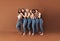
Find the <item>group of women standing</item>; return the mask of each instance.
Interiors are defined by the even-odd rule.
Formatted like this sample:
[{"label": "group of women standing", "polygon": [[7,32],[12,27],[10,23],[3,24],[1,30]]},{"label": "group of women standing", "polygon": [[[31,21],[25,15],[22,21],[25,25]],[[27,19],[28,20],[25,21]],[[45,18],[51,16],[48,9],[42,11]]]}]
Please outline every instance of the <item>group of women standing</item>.
[{"label": "group of women standing", "polygon": [[21,28],[24,28],[22,29],[23,33],[23,36],[26,35],[26,31],[28,30],[28,34],[31,35],[35,35],[35,33],[40,33],[38,34],[43,35],[43,21],[41,13],[37,10],[39,9],[30,9],[26,8],[28,9],[21,8],[23,9],[18,9],[18,14],[17,18],[18,16],[16,27],[18,30],[19,31],[21,31]]}]

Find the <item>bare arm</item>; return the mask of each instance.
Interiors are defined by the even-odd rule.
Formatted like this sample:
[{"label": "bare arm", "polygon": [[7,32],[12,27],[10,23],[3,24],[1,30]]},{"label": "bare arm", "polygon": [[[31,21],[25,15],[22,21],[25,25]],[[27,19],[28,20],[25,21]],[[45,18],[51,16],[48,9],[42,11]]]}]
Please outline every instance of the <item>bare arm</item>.
[{"label": "bare arm", "polygon": [[30,15],[30,13],[28,13],[27,17],[31,16]]},{"label": "bare arm", "polygon": [[22,14],[22,15],[24,18],[27,17],[27,13],[24,13],[25,15]]},{"label": "bare arm", "polygon": [[23,13],[22,16],[24,17]]},{"label": "bare arm", "polygon": [[41,17],[41,13],[39,11],[38,17],[40,18]]}]

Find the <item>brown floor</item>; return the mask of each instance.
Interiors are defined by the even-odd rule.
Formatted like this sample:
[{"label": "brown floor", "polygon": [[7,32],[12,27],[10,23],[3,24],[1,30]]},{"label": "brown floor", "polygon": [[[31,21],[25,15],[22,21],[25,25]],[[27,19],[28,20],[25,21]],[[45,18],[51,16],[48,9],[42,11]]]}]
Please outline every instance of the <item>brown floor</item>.
[{"label": "brown floor", "polygon": [[45,33],[45,35],[43,36],[37,35],[33,36],[29,36],[28,34],[25,36],[23,36],[16,32],[0,32],[0,41],[60,41],[60,33]]}]

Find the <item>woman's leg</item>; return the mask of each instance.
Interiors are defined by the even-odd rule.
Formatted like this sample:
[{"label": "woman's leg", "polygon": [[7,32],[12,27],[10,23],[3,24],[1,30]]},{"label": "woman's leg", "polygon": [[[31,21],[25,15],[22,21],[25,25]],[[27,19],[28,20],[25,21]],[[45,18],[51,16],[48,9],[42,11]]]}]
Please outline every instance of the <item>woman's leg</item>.
[{"label": "woman's leg", "polygon": [[36,32],[38,32],[38,18],[36,18]]},{"label": "woman's leg", "polygon": [[35,31],[35,19],[32,19],[32,31],[33,31],[32,35],[34,35]]},{"label": "woman's leg", "polygon": [[27,28],[28,26],[29,35],[31,35],[31,30],[30,32],[31,26],[30,28],[31,23],[31,19],[29,18],[28,17],[28,21]]},{"label": "woman's leg", "polygon": [[16,27],[20,32],[21,28],[20,30],[21,26],[21,20],[18,20],[16,26]]},{"label": "woman's leg", "polygon": [[41,34],[39,35],[43,35],[43,21],[41,17],[40,22],[40,30]]},{"label": "woman's leg", "polygon": [[26,31],[27,20],[28,19],[24,18],[23,25],[23,33],[24,31],[23,35],[25,35]]}]

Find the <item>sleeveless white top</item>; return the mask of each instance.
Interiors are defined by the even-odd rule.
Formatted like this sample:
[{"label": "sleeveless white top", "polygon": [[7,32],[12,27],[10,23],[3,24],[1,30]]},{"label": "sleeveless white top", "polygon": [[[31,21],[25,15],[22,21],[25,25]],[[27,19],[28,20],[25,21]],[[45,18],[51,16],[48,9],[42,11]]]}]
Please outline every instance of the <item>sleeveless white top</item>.
[{"label": "sleeveless white top", "polygon": [[22,15],[20,13],[18,16],[18,19],[21,19],[22,17]]}]

